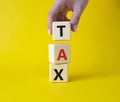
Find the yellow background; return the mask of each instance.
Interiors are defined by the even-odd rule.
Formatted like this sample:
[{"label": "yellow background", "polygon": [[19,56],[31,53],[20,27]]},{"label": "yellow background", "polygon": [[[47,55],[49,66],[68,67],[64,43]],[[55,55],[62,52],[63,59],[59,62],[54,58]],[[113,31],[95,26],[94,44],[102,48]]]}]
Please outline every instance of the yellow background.
[{"label": "yellow background", "polygon": [[77,32],[72,33],[72,37],[71,41],[64,41],[71,44],[71,61],[69,64],[69,83],[49,83],[49,73],[48,50],[48,44],[56,42],[52,40],[52,36],[49,36],[47,30],[47,17],[48,13],[54,2],[53,0],[0,0],[0,102],[66,102],[120,102],[120,39],[120,0],[90,0],[87,7],[82,15]]}]

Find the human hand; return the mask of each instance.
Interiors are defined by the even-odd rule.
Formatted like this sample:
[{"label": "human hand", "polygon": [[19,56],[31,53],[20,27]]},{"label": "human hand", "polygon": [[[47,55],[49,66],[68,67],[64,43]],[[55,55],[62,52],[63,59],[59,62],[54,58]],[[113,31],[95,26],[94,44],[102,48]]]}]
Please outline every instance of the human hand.
[{"label": "human hand", "polygon": [[53,7],[49,13],[48,18],[48,33],[51,34],[52,34],[52,22],[55,21],[67,21],[69,20],[66,16],[69,11],[72,11],[73,12],[71,20],[70,19],[71,25],[71,29],[72,31],[76,31],[78,23],[79,23],[79,20],[82,13],[88,2],[88,0],[55,0],[54,6]]}]

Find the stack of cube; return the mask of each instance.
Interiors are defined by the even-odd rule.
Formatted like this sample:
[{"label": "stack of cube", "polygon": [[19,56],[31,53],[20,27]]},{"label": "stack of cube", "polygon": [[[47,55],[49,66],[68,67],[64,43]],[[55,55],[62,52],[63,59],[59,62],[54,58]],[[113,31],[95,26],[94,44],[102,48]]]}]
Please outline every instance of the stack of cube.
[{"label": "stack of cube", "polygon": [[[60,43],[62,44],[49,44],[49,60],[50,64],[49,68],[50,67],[49,71],[50,73],[50,82],[68,82],[68,64],[70,60],[70,45],[65,43]],[[63,21],[61,22],[53,22],[52,26],[53,40],[57,41],[58,40],[62,42],[62,41],[66,40],[70,40],[71,36],[71,25],[69,21]]]}]

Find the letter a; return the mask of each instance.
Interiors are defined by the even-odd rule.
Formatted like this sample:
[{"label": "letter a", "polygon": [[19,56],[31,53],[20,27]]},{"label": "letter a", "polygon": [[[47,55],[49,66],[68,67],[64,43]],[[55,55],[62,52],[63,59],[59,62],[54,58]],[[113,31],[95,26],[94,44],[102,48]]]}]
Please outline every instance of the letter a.
[{"label": "letter a", "polygon": [[60,50],[57,60],[61,60],[59,59],[64,58],[66,61],[67,59],[67,57],[65,53],[64,49],[60,49]]}]

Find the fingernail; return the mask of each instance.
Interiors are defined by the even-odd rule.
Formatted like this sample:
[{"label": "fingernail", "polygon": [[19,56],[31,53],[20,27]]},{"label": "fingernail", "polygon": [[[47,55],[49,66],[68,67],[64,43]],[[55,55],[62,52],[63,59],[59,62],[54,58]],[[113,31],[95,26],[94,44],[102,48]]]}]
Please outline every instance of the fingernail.
[{"label": "fingernail", "polygon": [[76,31],[77,29],[77,25],[73,25],[73,30]]},{"label": "fingernail", "polygon": [[49,28],[48,30],[48,34],[51,35],[50,32]]}]

